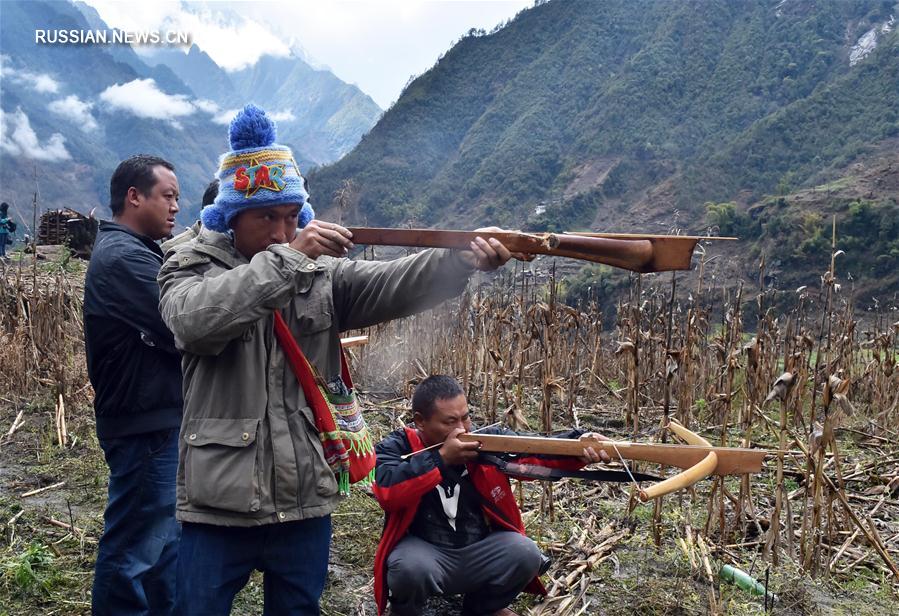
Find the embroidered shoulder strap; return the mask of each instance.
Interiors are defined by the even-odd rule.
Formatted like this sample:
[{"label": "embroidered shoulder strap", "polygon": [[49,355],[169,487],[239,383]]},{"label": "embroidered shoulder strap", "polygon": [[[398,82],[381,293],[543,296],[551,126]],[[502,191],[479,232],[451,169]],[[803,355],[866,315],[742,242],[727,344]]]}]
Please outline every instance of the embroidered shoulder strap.
[{"label": "embroidered shoulder strap", "polygon": [[314,368],[302,352],[279,311],[274,311],[275,335],[302,389],[307,402],[312,410],[326,460],[337,476],[341,494],[348,495],[350,483],[371,480],[375,462],[374,445],[357,403],[346,359],[341,348],[341,373],[350,393],[344,396],[330,396],[316,377]]}]

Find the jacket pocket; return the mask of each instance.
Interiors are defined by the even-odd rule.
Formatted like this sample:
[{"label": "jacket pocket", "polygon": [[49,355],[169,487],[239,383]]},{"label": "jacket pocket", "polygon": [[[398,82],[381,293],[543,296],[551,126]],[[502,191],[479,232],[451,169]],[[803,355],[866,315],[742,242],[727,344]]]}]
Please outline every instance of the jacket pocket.
[{"label": "jacket pocket", "polygon": [[292,328],[298,336],[305,336],[328,330],[332,324],[333,306],[329,287],[316,279],[316,283],[310,289],[295,296],[292,303],[292,316],[295,321]]},{"label": "jacket pocket", "polygon": [[260,419],[235,419],[205,418],[189,420],[184,426],[183,439],[187,445],[185,457],[185,484],[188,501],[193,505],[243,513],[259,511],[260,505],[260,492],[256,440]]},{"label": "jacket pocket", "polygon": [[[320,497],[330,497],[337,494],[339,486],[334,473],[325,460],[319,434],[314,423],[312,410],[308,407],[303,407],[298,412],[289,414],[289,421],[292,425],[292,429],[299,438],[295,441],[296,454],[302,465],[308,465],[306,469],[300,468],[300,472],[311,479],[315,486],[315,493]],[[301,501],[304,497],[309,495],[301,495]]]}]

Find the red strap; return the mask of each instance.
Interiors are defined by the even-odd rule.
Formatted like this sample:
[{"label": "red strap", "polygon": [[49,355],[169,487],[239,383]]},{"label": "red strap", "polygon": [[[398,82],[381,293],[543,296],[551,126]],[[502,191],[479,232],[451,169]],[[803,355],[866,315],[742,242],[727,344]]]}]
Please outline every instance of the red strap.
[{"label": "red strap", "polygon": [[[320,432],[336,432],[337,428],[332,415],[325,399],[315,380],[312,367],[302,352],[279,311],[274,311],[274,328],[275,334],[290,365],[299,382],[307,401],[314,413],[317,427]],[[345,360],[342,355],[342,369],[345,373],[345,378],[349,377],[345,364]]]}]

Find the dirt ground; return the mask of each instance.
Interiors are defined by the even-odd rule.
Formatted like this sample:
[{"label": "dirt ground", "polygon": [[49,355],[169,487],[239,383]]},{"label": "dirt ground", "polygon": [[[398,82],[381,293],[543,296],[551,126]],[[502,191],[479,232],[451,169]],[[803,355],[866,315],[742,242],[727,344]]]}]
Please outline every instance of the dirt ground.
[{"label": "dirt ground", "polygon": [[[101,533],[107,471],[94,434],[90,408],[71,409],[68,422],[73,444],[61,449],[55,442],[55,410],[50,400],[32,400],[25,408],[25,422],[10,436],[5,436],[22,406],[6,398],[0,401],[0,525],[0,615],[89,614],[91,580],[97,540]],[[727,614],[765,614],[762,600],[716,579],[714,587],[703,573],[696,571],[674,541],[674,525],[695,514],[685,498],[671,496],[663,515],[661,548],[655,547],[650,535],[651,506],[642,506],[627,514],[628,488],[610,484],[583,484],[570,479],[553,485],[553,518],[539,510],[545,487],[535,481],[524,484],[524,516],[530,533],[556,561],[545,580],[558,597],[580,597],[583,614],[710,614],[708,594],[714,589],[719,610]],[[374,500],[363,490],[355,489],[335,513],[329,580],[322,603],[323,615],[374,615],[371,566],[383,515]],[[850,579],[813,580],[801,574],[793,563],[770,568],[769,587],[779,598],[771,614],[837,614],[870,615],[899,614],[899,607],[887,581],[864,569]],[[259,614],[262,606],[262,575],[257,572],[235,602],[233,614]],[[606,556],[595,566],[576,570],[591,555],[591,536],[601,535],[607,525],[615,531]],[[396,411],[384,412],[385,405],[372,405],[368,416],[376,433],[382,434],[390,429],[389,417],[403,418],[400,402]],[[761,581],[768,566],[752,552],[738,553],[739,563]],[[458,614],[459,598],[432,602],[429,614]],[[520,613],[540,609],[532,597],[522,596],[515,606]],[[616,430],[601,412],[588,418],[611,435]],[[558,612],[545,608],[542,613],[564,613],[565,606],[557,600]],[[31,497],[22,494],[63,483]]]},{"label": "dirt ground", "polygon": [[[784,551],[776,565],[761,558],[762,538],[757,527],[740,517],[729,502],[724,510],[730,529],[722,538],[714,527],[707,531],[709,481],[665,498],[655,524],[652,505],[632,505],[631,485],[564,480],[558,483],[516,482],[528,533],[554,561],[544,580],[550,594],[543,602],[521,595],[513,608],[530,616],[598,614],[765,614],[764,600],[716,577],[722,564],[736,565],[767,586],[779,598],[769,613],[786,615],[849,614],[856,616],[899,614],[899,587],[865,541],[851,539],[833,574],[810,578]],[[17,274],[17,290],[10,295],[0,286],[1,309],[15,311],[29,292],[54,301],[31,303],[33,310],[61,307],[64,322],[47,320],[70,330],[64,345],[44,347],[65,360],[57,365],[38,349],[0,349],[0,440],[0,616],[88,614],[97,541],[102,532],[108,473],[97,441],[78,323],[81,268],[65,264],[66,270],[52,269],[50,282],[34,291],[27,275]],[[372,565],[384,516],[373,498],[362,489],[355,489],[334,514],[329,577],[321,609],[326,616],[374,616]],[[837,431],[843,468],[852,489],[849,495],[853,509],[862,514],[876,509],[883,541],[895,560],[899,541],[899,499],[883,477],[897,475],[899,456],[895,439],[873,436],[862,412]],[[370,428],[378,439],[409,419],[407,407],[411,371],[422,375],[423,365],[410,356],[409,345],[399,329],[372,332],[371,342],[359,353],[354,368]],[[601,389],[581,391],[569,411],[581,427],[629,441],[634,436],[624,428],[624,389],[610,377]],[[775,487],[773,463],[751,478],[751,498],[762,521],[769,515]],[[249,615],[262,613],[262,574],[257,572],[236,600],[232,614]],[[0,312],[0,341],[55,339],[52,326],[25,336],[17,323],[3,322]],[[640,440],[656,439],[661,408],[650,400],[643,411]],[[469,399],[475,424],[490,424],[486,410],[488,399],[473,385]],[[60,412],[55,386],[65,383],[67,436],[60,445]],[[459,598],[434,601],[428,614],[458,615]],[[532,425],[539,425],[537,397],[528,394],[520,411]],[[802,475],[792,467],[784,486],[801,501]],[[451,319],[435,315],[419,323],[424,329],[445,328]],[[840,545],[854,530],[844,523],[827,545]],[[755,442],[770,449],[777,445],[770,433],[760,429]],[[28,396],[8,385],[15,378],[31,384]],[[569,415],[559,412],[552,425],[563,429]],[[726,484],[733,495],[741,489],[735,477]],[[38,366],[40,374],[26,374],[26,366]],[[61,284],[64,292],[57,303],[53,295]],[[703,422],[708,439],[716,428]]]}]

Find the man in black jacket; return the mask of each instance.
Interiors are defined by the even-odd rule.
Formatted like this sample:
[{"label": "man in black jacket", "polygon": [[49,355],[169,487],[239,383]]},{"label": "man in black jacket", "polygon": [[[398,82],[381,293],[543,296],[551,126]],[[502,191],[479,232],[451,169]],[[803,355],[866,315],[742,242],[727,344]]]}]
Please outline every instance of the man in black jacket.
[{"label": "man in black jacket", "polygon": [[170,235],[178,209],[179,188],[173,165],[160,158],[139,154],[120,163],[110,181],[112,222],[101,222],[86,278],[84,309],[85,341],[89,376],[95,392],[96,430],[110,473],[104,532],[99,543],[92,597],[93,614],[170,614],[174,601],[174,581],[179,529],[175,516],[175,483],[178,455],[177,441],[182,412],[180,355],[158,311],[159,289],[156,278],[162,263],[162,253],[156,241]]}]

